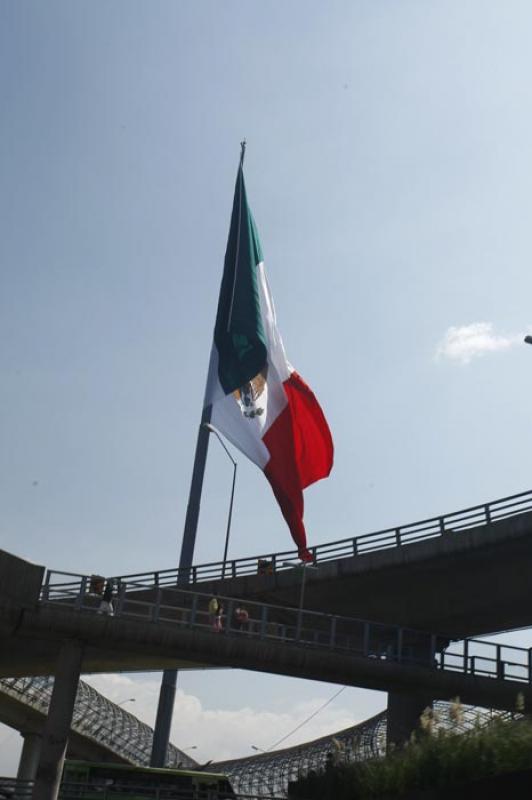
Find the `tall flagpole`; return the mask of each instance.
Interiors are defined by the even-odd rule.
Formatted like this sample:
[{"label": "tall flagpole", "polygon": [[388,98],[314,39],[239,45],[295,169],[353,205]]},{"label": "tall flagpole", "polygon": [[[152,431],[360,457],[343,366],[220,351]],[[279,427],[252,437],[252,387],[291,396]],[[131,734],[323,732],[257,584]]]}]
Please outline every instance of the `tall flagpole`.
[{"label": "tall flagpole", "polygon": [[[198,432],[194,463],[179,563],[178,585],[188,584],[190,575],[190,569],[192,565],[198,524],[203,483],[208,449],[209,433],[207,426],[211,420],[212,405],[204,406]],[[161,685],[150,760],[150,766],[161,768],[165,766],[176,693],[178,670],[164,670]],[[241,144],[240,166],[243,166],[246,144],[245,139]]]},{"label": "tall flagpole", "polygon": [[[210,422],[212,406],[208,405],[203,411],[198,432],[193,470],[180,557],[177,585],[187,584],[189,580],[190,567],[192,566],[199,514],[203,482],[208,448],[209,430],[204,426]],[[153,738],[150,766],[162,768],[165,766],[174,706],[178,673],[178,669],[168,669],[163,672]]]}]

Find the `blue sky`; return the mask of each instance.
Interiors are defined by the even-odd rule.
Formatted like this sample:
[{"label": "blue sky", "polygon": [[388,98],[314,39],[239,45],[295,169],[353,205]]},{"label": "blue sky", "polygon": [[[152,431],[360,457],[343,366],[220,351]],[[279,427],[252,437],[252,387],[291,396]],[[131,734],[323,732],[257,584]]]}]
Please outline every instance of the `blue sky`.
[{"label": "blue sky", "polygon": [[[142,1],[88,2],[5,0],[0,6],[0,94],[3,128],[0,144],[0,426],[0,547],[53,568],[83,572],[124,573],[176,565],[223,262],[240,140],[247,137],[246,178],[288,356],[319,397],[335,438],[336,462],[331,477],[306,491],[306,520],[310,543],[320,543],[453,510],[530,488],[532,353],[520,340],[531,327],[532,58],[528,44],[532,12],[529,2],[311,1],[244,3]],[[274,677],[218,672],[182,676],[182,696],[200,704],[197,738],[205,740],[204,758],[218,758],[228,717],[217,727],[204,713],[235,715],[241,754],[272,712],[272,741],[300,720],[299,705],[314,708],[335,691],[330,687]],[[288,533],[263,475],[241,458],[230,552],[234,557],[291,547]],[[232,471],[215,441],[211,445],[196,553],[198,562],[221,558]],[[384,707],[385,695],[348,690],[333,705],[328,730]],[[135,678],[139,696],[150,697],[154,675]],[[108,692],[121,691],[119,679],[108,679]],[[292,703],[293,719],[278,718]]]}]

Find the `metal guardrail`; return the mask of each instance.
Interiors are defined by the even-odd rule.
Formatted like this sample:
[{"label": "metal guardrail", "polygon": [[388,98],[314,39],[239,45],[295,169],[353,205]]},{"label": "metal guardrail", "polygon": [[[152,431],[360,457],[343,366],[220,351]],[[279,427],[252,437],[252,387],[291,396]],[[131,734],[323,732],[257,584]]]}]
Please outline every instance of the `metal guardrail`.
[{"label": "metal guardrail", "polygon": [[[135,765],[142,766],[149,766],[153,737],[153,730],[135,716],[106,698],[86,682],[80,681],[76,697],[71,726],[74,732],[105,747],[110,753],[114,753]],[[6,694],[46,715],[48,711],[54,683],[53,677],[47,676],[38,677],[6,678],[0,679],[0,694]],[[190,769],[197,767],[197,762],[170,743],[167,752],[167,767]]]},{"label": "metal guardrail", "polygon": [[[488,526],[495,522],[532,512],[532,490],[440,516],[319,545],[309,548],[315,564],[403,546],[462,532],[477,527]],[[290,569],[283,562],[299,559],[296,549],[230,560],[226,562],[214,562],[192,566],[188,571],[175,568],[113,577],[115,583],[135,584],[139,588],[169,587],[189,583],[193,584],[260,573],[268,574]],[[61,592],[69,592],[78,585],[82,576],[72,573],[48,570],[42,590],[43,599],[60,596]]]},{"label": "metal guardrail", "polygon": [[[154,601],[139,600],[134,594],[139,586],[123,582],[116,600],[114,616],[141,619],[155,624],[168,623],[185,628],[200,630],[218,636],[224,635],[274,641],[291,646],[313,647],[370,659],[386,660],[400,665],[421,666],[429,669],[532,684],[532,648],[522,648],[473,638],[450,642],[446,637],[400,626],[373,622],[350,617],[268,604],[255,601],[244,603],[249,619],[244,623],[235,620],[235,609],[243,604],[241,599],[217,597],[224,609],[221,621],[209,613],[208,606],[212,595],[183,589],[169,588],[156,590]],[[72,607],[81,612],[99,613],[99,597],[87,593],[88,585],[83,578],[77,594],[63,595],[55,601],[49,598],[44,604]]]}]

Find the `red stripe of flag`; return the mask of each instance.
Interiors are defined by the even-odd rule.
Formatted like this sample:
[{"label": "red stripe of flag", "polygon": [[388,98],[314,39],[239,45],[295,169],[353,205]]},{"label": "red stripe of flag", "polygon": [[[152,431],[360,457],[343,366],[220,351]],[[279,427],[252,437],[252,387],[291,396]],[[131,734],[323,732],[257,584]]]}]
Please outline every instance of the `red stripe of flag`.
[{"label": "red stripe of flag", "polygon": [[300,559],[308,561],[313,559],[307,548],[305,527],[303,521],[304,504],[302,490],[311,484],[328,476],[332,468],[334,451],[332,439],[325,417],[313,392],[297,373],[293,372],[290,377],[283,385],[288,401],[286,406],[265,434],[263,441],[271,455],[264,471],[269,481],[298,549]]}]

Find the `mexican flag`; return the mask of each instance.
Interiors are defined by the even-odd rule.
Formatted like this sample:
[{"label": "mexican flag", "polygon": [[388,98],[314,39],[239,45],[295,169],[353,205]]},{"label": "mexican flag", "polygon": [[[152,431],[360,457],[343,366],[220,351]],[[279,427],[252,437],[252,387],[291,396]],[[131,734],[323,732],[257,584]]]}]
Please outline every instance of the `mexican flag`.
[{"label": "mexican flag", "polygon": [[210,405],[210,422],[236,447],[262,470],[270,483],[295,542],[301,559],[310,560],[303,520],[303,489],[331,472],[333,461],[333,443],[325,417],[312,391],[288,362],[277,324],[274,306],[267,280],[259,238],[247,200],[241,162],[238,172],[205,397],[205,412]]}]

